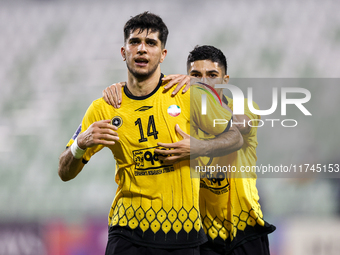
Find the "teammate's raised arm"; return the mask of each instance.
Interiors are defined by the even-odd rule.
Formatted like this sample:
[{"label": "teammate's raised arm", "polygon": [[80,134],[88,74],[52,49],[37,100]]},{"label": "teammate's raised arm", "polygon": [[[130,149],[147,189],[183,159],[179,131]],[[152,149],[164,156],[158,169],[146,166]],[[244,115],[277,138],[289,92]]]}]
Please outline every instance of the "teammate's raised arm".
[{"label": "teammate's raised arm", "polygon": [[102,94],[105,101],[107,103],[111,105],[115,108],[120,108],[122,101],[122,87],[126,85],[126,82],[118,82],[120,83],[115,83],[108,87],[103,90]]},{"label": "teammate's raised arm", "polygon": [[169,83],[164,86],[164,89],[169,89],[174,86],[176,85],[176,87],[172,93],[172,95],[176,95],[181,89],[184,85],[185,86],[182,91],[182,93],[183,93],[187,92],[190,86],[190,76],[188,75],[177,74],[173,75],[168,75],[161,80],[166,81]]},{"label": "teammate's raised arm", "polygon": [[[106,88],[102,91],[102,95],[105,102],[117,109],[120,108],[122,101],[122,87],[126,85],[126,82],[118,82],[120,83],[115,83]],[[174,75],[167,75],[166,77],[162,78],[162,81],[168,81],[168,82],[164,87],[165,90],[170,88],[176,85],[176,87],[172,93],[172,95],[176,95],[182,88],[183,87],[182,93],[184,93],[188,91],[190,87],[190,76],[188,75],[176,74]]]}]

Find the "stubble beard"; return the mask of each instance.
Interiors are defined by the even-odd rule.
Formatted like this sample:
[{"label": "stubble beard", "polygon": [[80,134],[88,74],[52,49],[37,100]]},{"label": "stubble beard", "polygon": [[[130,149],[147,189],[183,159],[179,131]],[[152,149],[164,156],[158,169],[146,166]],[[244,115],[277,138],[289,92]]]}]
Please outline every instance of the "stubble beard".
[{"label": "stubble beard", "polygon": [[135,69],[137,68],[132,68],[130,64],[126,62],[127,66],[127,67],[129,71],[136,79],[140,80],[144,80],[150,77],[156,70],[158,66],[159,65],[154,65],[151,70],[150,70],[146,72],[137,72],[139,71]]}]

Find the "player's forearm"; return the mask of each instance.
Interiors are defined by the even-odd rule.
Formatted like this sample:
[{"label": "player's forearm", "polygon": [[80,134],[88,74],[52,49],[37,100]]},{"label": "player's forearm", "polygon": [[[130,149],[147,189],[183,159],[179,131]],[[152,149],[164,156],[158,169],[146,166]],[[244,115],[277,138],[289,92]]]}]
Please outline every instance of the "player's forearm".
[{"label": "player's forearm", "polygon": [[221,134],[210,140],[204,140],[200,141],[201,143],[201,156],[218,157],[226,155],[236,151],[240,149],[243,145],[243,138],[241,134],[238,129],[234,126],[235,127],[230,127],[229,131]]},{"label": "player's forearm", "polygon": [[245,115],[234,115],[233,118],[233,125],[235,125],[238,129],[240,132],[240,133],[244,135],[249,133],[251,129],[251,126],[249,126],[249,123],[248,123],[250,119]]},{"label": "player's forearm", "polygon": [[78,159],[74,158],[74,157],[70,149],[71,148],[67,148],[61,155],[59,159],[59,166],[58,173],[61,179],[62,180],[66,182],[76,177],[78,174],[82,169],[84,165],[82,161],[82,159]]}]

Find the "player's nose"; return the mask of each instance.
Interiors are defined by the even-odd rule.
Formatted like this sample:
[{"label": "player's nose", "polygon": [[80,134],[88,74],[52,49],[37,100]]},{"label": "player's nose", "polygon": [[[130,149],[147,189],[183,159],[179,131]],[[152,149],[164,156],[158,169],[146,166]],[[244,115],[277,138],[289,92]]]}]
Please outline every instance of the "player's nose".
[{"label": "player's nose", "polygon": [[203,83],[207,83],[207,77],[205,75],[201,77],[201,82]]},{"label": "player's nose", "polygon": [[143,42],[139,44],[138,48],[138,52],[141,53],[146,53],[146,47],[144,42]]}]

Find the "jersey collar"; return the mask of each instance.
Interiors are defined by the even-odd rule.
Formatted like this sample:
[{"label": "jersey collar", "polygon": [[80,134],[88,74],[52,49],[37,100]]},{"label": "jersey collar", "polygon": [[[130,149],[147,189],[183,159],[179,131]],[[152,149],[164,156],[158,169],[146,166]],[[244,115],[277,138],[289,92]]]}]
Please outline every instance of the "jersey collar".
[{"label": "jersey collar", "polygon": [[224,95],[223,95],[222,100],[227,106],[228,104],[228,100],[226,96]]},{"label": "jersey collar", "polygon": [[146,99],[150,97],[157,92],[160,87],[162,83],[162,79],[164,76],[162,73],[161,74],[158,85],[156,87],[152,92],[147,95],[143,96],[136,96],[132,95],[130,91],[128,90],[127,86],[124,86],[124,89],[123,89],[126,96],[131,99],[136,100],[142,100]]}]

